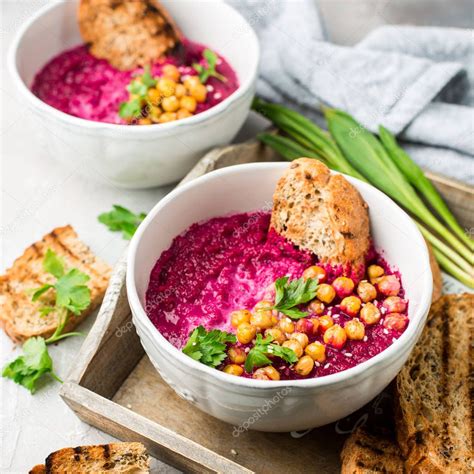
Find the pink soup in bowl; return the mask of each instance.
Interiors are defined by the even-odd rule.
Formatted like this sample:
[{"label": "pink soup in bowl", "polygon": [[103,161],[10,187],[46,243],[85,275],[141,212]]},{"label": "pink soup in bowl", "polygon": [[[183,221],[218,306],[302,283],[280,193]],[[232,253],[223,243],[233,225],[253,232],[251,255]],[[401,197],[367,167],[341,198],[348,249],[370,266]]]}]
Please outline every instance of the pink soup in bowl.
[{"label": "pink soup in bowl", "polygon": [[205,86],[205,96],[196,93],[196,104],[187,107],[193,112],[180,114],[180,119],[172,120],[182,106],[149,126],[132,125],[118,114],[118,108],[130,98],[126,89],[135,74],[139,76],[146,72],[139,68],[134,71],[117,71],[106,62],[92,57],[82,42],[77,22],[78,0],[54,3],[38,10],[19,30],[12,43],[8,60],[9,71],[25,107],[32,111],[39,137],[48,148],[50,154],[70,168],[102,183],[132,189],[154,187],[178,181],[186,174],[203,154],[214,147],[228,144],[235,136],[247,117],[255,90],[259,57],[259,44],[253,29],[239,13],[224,2],[213,0],[204,2],[163,0],[163,4],[179,26],[186,40],[183,57],[169,57],[150,66],[153,77],[159,76],[167,63],[177,67],[184,83],[186,76],[195,76],[197,72],[193,64],[202,62],[204,49],[212,50],[218,56],[217,70],[227,78],[223,83],[212,77]]},{"label": "pink soup in bowl", "polygon": [[[320,426],[343,417],[358,409],[379,393],[395,376],[407,358],[422,329],[431,301],[432,277],[425,243],[411,219],[391,200],[371,186],[349,177],[369,206],[373,247],[366,263],[399,285],[376,284],[374,275],[349,274],[353,287],[347,289],[341,281],[341,269],[320,265],[313,255],[302,252],[268,229],[269,214],[274,187],[288,163],[260,163],[235,166],[210,173],[178,188],[157,204],[140,227],[132,241],[128,259],[127,288],[135,325],[145,350],[159,372],[178,394],[208,413],[235,425],[243,423],[268,400],[285,390],[285,398],[251,428],[266,431],[288,431]],[[190,334],[200,325],[206,330],[218,329],[238,336],[235,311],[252,310],[263,301],[274,301],[275,281],[285,276],[291,281],[316,272],[322,286],[333,287],[333,298],[323,295],[324,315],[316,307],[300,306],[305,315],[301,320],[287,319],[296,326],[285,333],[288,341],[292,331],[305,334],[304,348],[314,344],[326,345],[325,358],[320,360],[315,356],[309,371],[295,371],[295,364],[282,359],[272,365],[279,376],[255,376],[259,366],[236,373],[224,369],[233,364],[232,355],[211,366],[200,363],[190,350],[183,352]],[[362,320],[363,335],[359,326],[339,345],[340,331],[331,330],[329,325],[343,329],[351,319]],[[254,341],[234,340],[229,344],[247,353],[256,345]],[[360,283],[371,278],[376,294],[371,296],[358,292]],[[279,328],[286,316],[274,311],[274,320],[266,329]],[[368,304],[377,309],[377,319],[370,319],[374,311],[366,311],[367,319],[361,313]],[[314,320],[321,320],[328,315],[333,324],[324,321],[315,329]],[[393,324],[395,312],[403,324]],[[362,304],[357,309],[353,305],[357,298]]]}]

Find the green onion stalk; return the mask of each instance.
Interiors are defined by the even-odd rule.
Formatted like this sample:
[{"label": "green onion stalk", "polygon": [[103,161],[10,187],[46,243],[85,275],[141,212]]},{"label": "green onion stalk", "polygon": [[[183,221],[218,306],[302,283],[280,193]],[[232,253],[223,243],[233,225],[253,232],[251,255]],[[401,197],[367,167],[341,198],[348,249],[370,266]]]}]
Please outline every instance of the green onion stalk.
[{"label": "green onion stalk", "polygon": [[[430,181],[424,176],[422,171],[398,145],[394,137],[385,129],[381,127],[381,142],[345,112],[331,109],[324,109],[330,135],[312,122],[298,113],[280,105],[271,104],[256,98],[253,108],[272,121],[286,136],[264,133],[257,136],[260,140],[274,149],[289,161],[303,156],[319,159],[332,169],[342,172],[372,184],[396,201],[424,224],[417,223],[423,235],[432,245],[438,260],[443,269],[468,286],[474,288],[474,279],[472,275],[473,254],[471,250],[473,242],[463,231]],[[455,236],[437,220],[417,194],[412,184],[456,234]],[[445,240],[447,244],[434,235],[428,228],[434,231]]]},{"label": "green onion stalk", "polygon": [[382,125],[379,128],[379,137],[385,149],[400,170],[412,185],[425,199],[432,207],[443,219],[461,240],[472,250],[474,250],[474,241],[466,234],[465,230],[461,227],[432,183],[424,174],[422,170],[398,144],[394,136],[386,129]]}]

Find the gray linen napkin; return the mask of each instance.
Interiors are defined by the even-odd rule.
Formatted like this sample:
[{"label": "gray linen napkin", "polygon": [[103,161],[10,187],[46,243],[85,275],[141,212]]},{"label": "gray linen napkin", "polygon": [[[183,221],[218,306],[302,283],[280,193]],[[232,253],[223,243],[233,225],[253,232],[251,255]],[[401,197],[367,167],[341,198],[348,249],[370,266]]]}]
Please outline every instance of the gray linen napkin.
[{"label": "gray linen napkin", "polygon": [[313,0],[227,0],[249,20],[259,36],[262,52],[260,74],[257,91],[261,97],[294,107],[323,125],[319,110],[321,104],[343,109],[353,115],[369,130],[376,131],[380,123],[411,144],[407,149],[415,160],[424,167],[474,184],[474,52],[471,31],[461,29],[402,26],[388,26],[379,28],[354,47],[338,46],[327,41],[322,22]]}]

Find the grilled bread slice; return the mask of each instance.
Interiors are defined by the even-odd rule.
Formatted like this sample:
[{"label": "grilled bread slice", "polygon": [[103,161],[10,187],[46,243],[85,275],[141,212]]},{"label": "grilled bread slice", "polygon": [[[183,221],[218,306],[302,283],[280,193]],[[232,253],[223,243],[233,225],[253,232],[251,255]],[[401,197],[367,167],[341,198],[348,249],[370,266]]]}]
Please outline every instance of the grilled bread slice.
[{"label": "grilled bread slice", "polygon": [[447,295],[440,298],[432,307],[427,324],[417,345],[397,378],[396,385],[396,413],[397,435],[400,448],[406,460],[406,467],[408,472],[451,473],[466,473],[474,471],[472,455],[473,445],[472,425],[473,365],[474,295],[465,294],[461,295]]},{"label": "grilled bread slice", "polygon": [[72,448],[65,448],[50,454],[46,459],[44,465],[37,465],[30,472],[30,474],[64,474],[68,473],[81,474],[126,473],[140,474],[149,472],[149,458],[144,447],[141,443],[135,442],[125,443],[114,443],[102,445],[84,446]]},{"label": "grilled bread slice", "polygon": [[341,474],[359,474],[382,473],[401,473],[405,472],[403,459],[401,453],[395,440],[391,438],[388,434],[373,433],[363,428],[358,428],[345,442],[341,455],[342,466],[341,470]]},{"label": "grilled bread slice", "polygon": [[0,276],[0,324],[11,339],[17,342],[22,342],[31,337],[37,336],[48,337],[53,334],[57,326],[58,317],[56,311],[44,316],[40,315],[39,308],[44,305],[44,301],[31,302],[30,290],[39,287],[44,284],[54,282],[55,278],[43,271],[42,262],[47,249],[51,249],[62,258],[65,263],[66,269],[77,268],[91,278],[87,283],[91,291],[91,304],[80,316],[71,315],[65,332],[74,328],[98,306],[102,300],[107,286],[111,269],[107,264],[95,256],[84,243],[79,240],[77,235],[71,226],[66,226],[55,229],[25,250],[24,254],[16,260],[11,268],[7,270],[6,274]]},{"label": "grilled bread slice", "polygon": [[331,174],[329,169],[318,160],[307,158],[300,158],[293,161],[278,183],[273,198],[273,206],[271,225],[276,231],[302,249],[309,250],[318,256],[322,262],[349,265],[354,268],[362,265],[370,245],[370,237],[368,207],[355,187],[341,175]]},{"label": "grilled bread slice", "polygon": [[78,11],[79,27],[83,40],[91,45],[91,52],[94,56],[108,60],[110,64],[121,70],[127,70],[152,63],[163,56],[177,45],[182,39],[182,34],[165,8],[156,0],[81,0]]}]

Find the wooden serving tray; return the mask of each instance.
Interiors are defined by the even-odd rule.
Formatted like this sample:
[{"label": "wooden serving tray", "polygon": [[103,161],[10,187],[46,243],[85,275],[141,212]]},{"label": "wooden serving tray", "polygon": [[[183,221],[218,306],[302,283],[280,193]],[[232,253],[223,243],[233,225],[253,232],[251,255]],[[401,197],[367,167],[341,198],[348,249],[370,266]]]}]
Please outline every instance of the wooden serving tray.
[{"label": "wooden serving tray", "polygon": [[[132,323],[125,285],[126,265],[124,256],[116,266],[98,316],[78,355],[75,366],[60,390],[60,395],[82,420],[122,440],[143,442],[153,456],[186,472],[223,472],[227,473],[270,472],[309,472],[334,473],[340,470],[339,453],[346,436],[358,426],[371,420],[387,417],[390,411],[390,395],[385,391],[364,408],[339,422],[304,433],[273,434],[248,431],[235,436],[234,427],[211,417],[180,398],[166,384],[152,366],[141,345]],[[235,164],[259,161],[275,161],[280,159],[270,150],[254,141],[211,151],[195,167],[182,182],[187,181],[213,170]],[[471,187],[434,175],[430,176],[466,229],[474,228],[474,191]]]}]

